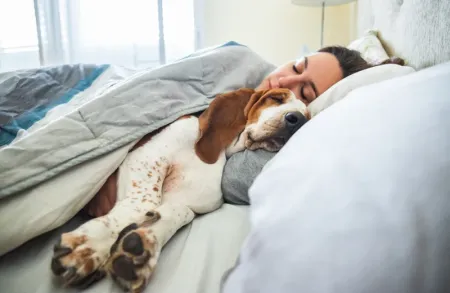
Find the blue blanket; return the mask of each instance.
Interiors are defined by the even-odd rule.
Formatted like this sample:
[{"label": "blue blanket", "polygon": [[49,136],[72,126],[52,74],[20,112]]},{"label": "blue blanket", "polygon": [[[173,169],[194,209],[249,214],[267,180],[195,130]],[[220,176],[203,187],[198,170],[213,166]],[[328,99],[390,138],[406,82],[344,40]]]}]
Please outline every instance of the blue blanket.
[{"label": "blue blanket", "polygon": [[108,68],[108,64],[100,66],[79,64],[77,65],[68,65],[12,72],[0,75],[0,147],[11,143],[16,137],[20,130],[26,130],[46,115],[48,111],[58,105],[66,103],[69,101],[77,94],[91,86],[93,81]]}]

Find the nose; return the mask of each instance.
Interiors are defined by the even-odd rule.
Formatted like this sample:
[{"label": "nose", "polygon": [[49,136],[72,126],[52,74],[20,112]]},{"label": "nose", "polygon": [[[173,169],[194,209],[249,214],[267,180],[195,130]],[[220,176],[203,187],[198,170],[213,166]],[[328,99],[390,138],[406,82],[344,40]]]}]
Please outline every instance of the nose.
[{"label": "nose", "polygon": [[286,125],[292,134],[293,133],[296,131],[306,123],[307,121],[306,117],[300,112],[296,111],[297,112],[289,112],[285,115],[285,119]]}]

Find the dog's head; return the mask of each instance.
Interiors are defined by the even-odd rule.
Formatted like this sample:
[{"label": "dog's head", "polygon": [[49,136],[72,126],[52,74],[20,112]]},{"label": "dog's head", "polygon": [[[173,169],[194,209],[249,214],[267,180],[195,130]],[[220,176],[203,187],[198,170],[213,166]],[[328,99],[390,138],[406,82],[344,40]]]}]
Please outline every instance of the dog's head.
[{"label": "dog's head", "polygon": [[228,154],[234,153],[247,148],[252,150],[261,148],[270,151],[278,151],[288,140],[309,118],[305,104],[296,98],[294,94],[288,89],[276,89],[257,91],[250,89],[240,89],[235,91],[216,96],[207,109],[199,118],[200,133],[195,148],[197,154],[205,163],[215,163],[223,150],[227,149]]}]

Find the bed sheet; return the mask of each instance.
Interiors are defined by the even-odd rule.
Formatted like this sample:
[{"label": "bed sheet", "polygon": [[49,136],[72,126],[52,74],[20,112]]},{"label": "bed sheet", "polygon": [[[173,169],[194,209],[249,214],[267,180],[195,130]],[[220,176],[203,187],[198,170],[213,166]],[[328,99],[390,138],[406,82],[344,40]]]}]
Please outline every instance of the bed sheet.
[{"label": "bed sheet", "polygon": [[[171,293],[175,292],[194,293],[219,293],[223,276],[234,266],[241,246],[249,230],[248,213],[248,207],[224,204],[221,208],[212,213],[197,217],[192,223],[179,230],[163,249],[158,265],[145,292]],[[50,261],[52,254],[52,247],[61,233],[72,230],[88,219],[80,214],[59,228],[36,238],[0,258],[0,287],[2,292],[17,293],[72,293],[81,291],[70,288],[63,288],[52,275],[50,269]],[[106,278],[84,290],[85,293],[116,293],[123,292],[111,279]]]}]

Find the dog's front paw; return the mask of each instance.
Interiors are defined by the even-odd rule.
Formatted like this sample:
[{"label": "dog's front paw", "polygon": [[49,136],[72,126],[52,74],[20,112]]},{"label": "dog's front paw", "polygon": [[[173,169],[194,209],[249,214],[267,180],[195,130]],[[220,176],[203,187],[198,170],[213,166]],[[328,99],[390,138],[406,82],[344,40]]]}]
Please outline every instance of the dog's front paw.
[{"label": "dog's front paw", "polygon": [[106,267],[108,273],[119,286],[126,291],[134,293],[142,292],[146,287],[153,272],[156,266],[161,249],[155,236],[149,226],[161,218],[157,212],[150,212],[146,215],[151,218],[139,227],[135,224],[130,225],[121,232],[117,240],[111,248],[111,256],[108,261]]},{"label": "dog's front paw", "polygon": [[79,234],[75,232],[63,234],[59,242],[54,247],[54,253],[51,262],[51,269],[56,276],[60,277],[65,285],[68,285],[83,288],[87,287],[96,281],[104,277],[105,273],[101,268],[108,258],[108,249],[101,250],[88,235]]}]

